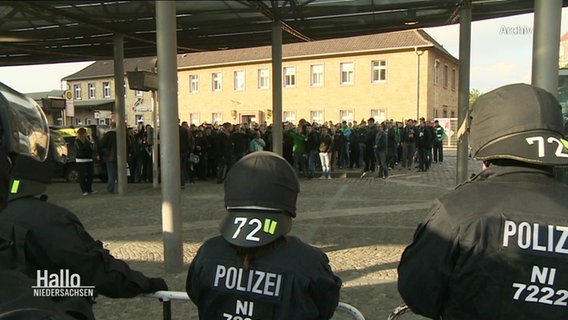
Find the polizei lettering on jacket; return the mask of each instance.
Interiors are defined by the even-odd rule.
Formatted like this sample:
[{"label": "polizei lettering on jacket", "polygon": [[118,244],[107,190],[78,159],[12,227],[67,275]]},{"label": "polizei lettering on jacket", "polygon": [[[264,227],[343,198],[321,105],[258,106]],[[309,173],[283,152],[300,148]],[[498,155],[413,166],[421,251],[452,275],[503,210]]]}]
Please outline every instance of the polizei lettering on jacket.
[{"label": "polizei lettering on jacket", "polygon": [[282,275],[280,274],[251,269],[245,270],[242,268],[232,267],[234,266],[228,267],[221,265],[217,265],[215,275],[213,286],[222,289],[230,291],[234,291],[257,294],[272,297],[279,297],[281,293]]},{"label": "polizei lettering on jacket", "polygon": [[516,246],[521,249],[562,254],[568,254],[568,226],[546,225],[541,225],[536,223],[522,222],[518,223],[507,219],[504,224],[502,245],[505,247]]}]

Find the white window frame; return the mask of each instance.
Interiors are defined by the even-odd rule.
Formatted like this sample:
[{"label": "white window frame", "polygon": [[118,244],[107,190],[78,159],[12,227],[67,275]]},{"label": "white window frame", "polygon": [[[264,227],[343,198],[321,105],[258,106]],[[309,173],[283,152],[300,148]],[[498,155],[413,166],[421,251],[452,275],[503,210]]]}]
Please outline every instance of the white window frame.
[{"label": "white window frame", "polygon": [[374,60],[371,62],[372,66],[372,82],[375,83],[379,83],[386,82],[387,78],[387,61],[383,59],[379,59],[381,60]]},{"label": "white window frame", "polygon": [[290,66],[288,67],[284,67],[283,74],[284,79],[283,80],[283,86],[286,87],[295,87],[296,83],[296,67],[294,66]]},{"label": "white window frame", "polygon": [[190,120],[190,124],[195,124],[193,125],[199,126],[200,124],[200,114],[198,113],[190,113],[189,118]]},{"label": "white window frame", "polygon": [[199,91],[199,75],[195,74],[190,74],[192,75],[189,75],[190,88],[189,89],[190,93],[198,93]]},{"label": "white window frame", "polygon": [[222,124],[223,122],[222,112],[214,112],[216,113],[212,113],[212,122],[213,124],[217,123],[218,124]]},{"label": "white window frame", "polygon": [[74,100],[81,100],[81,85],[79,84],[74,84],[73,86],[74,96]]},{"label": "white window frame", "polygon": [[270,87],[270,73],[268,68],[260,68],[262,69],[258,69],[258,88],[261,89],[269,89]]},{"label": "white window frame", "polygon": [[243,70],[236,70],[238,71],[234,71],[234,90],[237,91],[244,91],[245,89],[245,71]]},{"label": "white window frame", "polygon": [[344,62],[340,63],[340,84],[345,85],[350,85],[354,84],[354,71],[355,65],[354,67],[354,62]]},{"label": "white window frame", "polygon": [[212,91],[215,92],[221,92],[222,90],[222,73],[220,72],[216,72],[212,73]]},{"label": "white window frame", "polygon": [[310,75],[311,86],[323,86],[324,82],[324,65],[322,64],[313,64],[315,65],[311,65],[310,69],[311,77]]},{"label": "white window frame", "polygon": [[312,110],[314,111],[310,111],[310,123],[314,123],[323,124],[324,122],[325,117],[324,116],[324,111],[322,110]]},{"label": "white window frame", "polygon": [[96,88],[94,83],[88,83],[88,98],[91,99],[95,99],[96,97]]},{"label": "white window frame", "polygon": [[371,109],[371,118],[372,116],[375,120],[375,123],[380,123],[386,120],[387,118],[387,110],[385,109]]},{"label": "white window frame", "polygon": [[110,98],[111,96],[111,91],[110,82],[103,82],[103,97],[106,98]]},{"label": "white window frame", "polygon": [[296,112],[294,111],[283,111],[283,116],[282,118],[283,122],[287,122],[296,123]]},{"label": "white window frame", "polygon": [[352,122],[354,119],[354,109],[341,109],[339,112],[339,122],[347,121],[348,122]]}]

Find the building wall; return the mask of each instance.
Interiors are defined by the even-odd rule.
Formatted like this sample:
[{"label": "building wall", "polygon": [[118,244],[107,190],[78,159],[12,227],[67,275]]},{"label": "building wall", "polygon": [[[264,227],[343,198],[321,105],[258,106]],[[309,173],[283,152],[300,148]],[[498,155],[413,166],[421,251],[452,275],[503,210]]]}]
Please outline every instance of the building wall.
[{"label": "building wall", "polygon": [[[343,120],[341,111],[351,111],[350,120],[362,121],[372,116],[377,117],[376,110],[383,110],[379,118],[399,120],[417,117],[417,79],[418,57],[414,50],[367,53],[315,58],[285,59],[282,64],[283,68],[294,67],[296,71],[296,85],[291,87],[283,86],[283,111],[285,115],[290,112],[296,114],[292,121],[296,122],[301,119],[312,121],[311,111],[323,111],[323,120],[337,122]],[[242,65],[230,65],[215,67],[185,69],[178,72],[179,94],[179,110],[181,120],[214,123],[213,113],[219,113],[223,116],[221,122],[243,122],[247,120],[243,115],[257,115],[256,122],[265,121],[271,123],[270,111],[272,103],[271,87],[267,89],[258,89],[258,70],[264,68],[269,70],[271,83],[272,72],[270,62],[261,62]],[[433,49],[429,49],[421,56],[420,73],[419,115],[432,119],[437,109],[438,117],[442,117],[442,111],[446,110],[447,117],[457,115],[457,62]],[[371,62],[380,60],[386,61],[386,80],[375,82],[371,80]],[[353,84],[341,84],[341,63],[353,63]],[[323,85],[314,87],[311,83],[311,69],[312,65],[323,65]],[[244,90],[235,90],[234,71],[245,71],[245,83]],[[222,73],[222,90],[217,93],[212,90],[212,73]],[[449,69],[449,77],[455,69],[455,82],[453,86],[450,78],[447,86],[443,86],[443,68],[446,64]],[[434,86],[434,59],[441,60],[440,84]],[[190,75],[197,75],[199,79],[199,92],[190,92]]]},{"label": "building wall", "polygon": [[[282,88],[284,115],[294,114],[289,120],[296,123],[301,119],[314,121],[311,112],[322,112],[324,121],[338,122],[344,120],[359,122],[373,116],[377,120],[393,119],[399,121],[410,118],[424,117],[428,119],[453,117],[457,116],[457,60],[433,48],[426,48],[420,56],[412,49],[384,52],[355,53],[332,56],[285,59],[282,64],[283,68],[295,67],[295,85]],[[253,63],[189,68],[178,70],[178,89],[179,119],[198,124],[204,123],[225,122],[237,123],[254,121],[272,123],[272,68],[269,60]],[[126,123],[133,127],[142,116],[145,123],[155,125],[152,121],[152,92],[142,92],[142,96],[136,96],[135,91],[128,89],[128,80],[124,78],[127,87],[125,101]],[[88,83],[94,83],[96,90],[95,100],[104,99],[114,100],[114,79],[110,77],[68,82],[69,89],[73,91],[74,84],[81,84],[81,101],[88,100]],[[101,123],[95,116],[96,108],[76,108],[73,124],[79,119],[84,125],[87,118],[93,123]],[[386,61],[386,80],[372,82],[372,61]],[[353,83],[341,84],[341,63],[353,63]],[[311,69],[312,65],[323,65],[323,84],[318,86],[311,85]],[[269,70],[269,88],[259,89],[258,72],[263,68]],[[244,90],[235,90],[234,73],[242,70],[245,75]],[[212,73],[222,73],[222,89],[217,92],[212,90]],[[190,92],[190,75],[199,75],[199,92]],[[110,82],[111,98],[103,98],[103,82]],[[444,66],[449,68],[449,78],[445,86]],[[420,59],[420,81],[418,86],[417,77],[418,59]],[[212,114],[221,114],[215,119]],[[451,77],[455,69],[455,80]],[[436,83],[436,69],[439,77]]]},{"label": "building wall", "polygon": [[[126,91],[125,100],[125,105],[126,121],[129,126],[135,126],[138,119],[142,118],[146,124],[152,124],[152,115],[153,105],[151,92],[145,92],[139,91],[137,96],[136,91],[132,90],[128,87],[128,81],[125,76]],[[67,81],[68,88],[73,94],[75,98],[74,85],[81,85],[81,99],[76,101],[85,101],[104,100],[115,101],[115,82],[113,77],[103,77],[103,78],[80,80],[81,81]],[[93,124],[99,124],[103,123],[107,124],[115,118],[116,109],[111,115],[104,111],[100,111],[95,107],[76,107],[74,116],[67,119],[68,124],[77,125],[79,121],[83,125],[89,124],[89,120]],[[103,90],[103,85],[106,81],[110,83],[110,97],[104,97]],[[95,85],[95,94],[94,98],[90,99],[88,85],[91,83]]]}]

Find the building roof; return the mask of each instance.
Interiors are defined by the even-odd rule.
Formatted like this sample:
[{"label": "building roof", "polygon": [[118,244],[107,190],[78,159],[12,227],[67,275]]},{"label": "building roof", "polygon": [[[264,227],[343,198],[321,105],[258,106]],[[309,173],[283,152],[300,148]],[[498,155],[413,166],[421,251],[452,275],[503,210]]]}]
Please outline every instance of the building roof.
[{"label": "building roof", "polygon": [[[438,49],[447,55],[458,61],[429,35],[424,30],[418,29],[358,36],[317,41],[286,44],[282,46],[282,52],[283,60],[291,60],[299,58],[354,54],[358,53],[400,50],[429,47]],[[263,47],[248,48],[219,51],[189,53],[178,56],[178,69],[207,66],[212,65],[216,66],[225,64],[246,63],[265,61],[269,62],[271,58],[271,46],[261,46]]]},{"label": "building roof", "polygon": [[[114,77],[114,60],[101,60],[93,63],[73,74],[67,76],[62,79],[66,81],[73,80],[85,80],[89,79]],[[141,70],[151,71],[156,65],[156,57],[143,57],[139,58],[124,59],[124,69],[126,73],[128,71]]]},{"label": "building roof", "polygon": [[[283,59],[288,60],[309,57],[319,57],[335,55],[342,55],[371,52],[402,50],[410,50],[414,48],[434,48],[451,58],[457,60],[429,35],[424,30],[417,29],[396,32],[376,34],[326,40],[287,44],[283,45]],[[231,64],[237,64],[266,61],[271,62],[271,46],[258,47],[182,54],[178,55],[178,69],[182,69],[209,66],[215,66]],[[65,80],[75,80],[90,79],[102,77],[112,77],[114,73],[114,60],[106,60],[96,62],[77,72],[62,79]],[[125,59],[125,72],[136,70],[150,70],[155,66],[156,57]]]}]

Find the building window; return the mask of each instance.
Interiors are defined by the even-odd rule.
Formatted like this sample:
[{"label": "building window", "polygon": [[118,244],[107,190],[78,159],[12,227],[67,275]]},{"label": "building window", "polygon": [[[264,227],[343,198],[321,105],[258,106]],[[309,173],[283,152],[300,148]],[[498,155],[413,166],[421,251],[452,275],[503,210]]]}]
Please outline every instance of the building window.
[{"label": "building window", "polygon": [[443,87],[446,88],[448,87],[449,77],[449,69],[447,65],[445,65],[444,68],[444,83]]},{"label": "building window", "polygon": [[456,70],[454,67],[452,70],[452,80],[451,78],[452,84],[452,90],[455,91],[456,89]]},{"label": "building window", "polygon": [[375,123],[380,123],[386,120],[386,110],[384,109],[371,109],[371,118],[372,116],[375,120]]},{"label": "building window", "polygon": [[283,122],[287,122],[296,123],[296,113],[293,111],[284,111],[283,114]]},{"label": "building window", "polygon": [[268,89],[269,87],[270,82],[269,81],[269,70],[267,69],[259,69],[258,72],[258,88],[261,89]]},{"label": "building window", "polygon": [[377,61],[372,61],[372,81],[373,83],[378,82],[382,82],[386,81],[387,71],[387,69],[386,60],[375,60]]},{"label": "building window", "polygon": [[138,97],[142,97],[143,95],[143,91],[139,90],[135,90],[135,96]]},{"label": "building window", "polygon": [[77,84],[73,86],[74,90],[74,99],[77,100],[81,100],[81,88],[80,84]]},{"label": "building window", "polygon": [[218,72],[212,74],[212,91],[217,92],[222,90],[222,73]]},{"label": "building window", "polygon": [[200,118],[199,113],[190,113],[190,124],[199,125],[200,125]]},{"label": "building window", "polygon": [[340,114],[339,115],[340,119],[339,119],[341,123],[343,121],[352,122],[354,118],[354,111],[352,110],[340,110]]},{"label": "building window", "polygon": [[190,75],[190,93],[198,93],[199,91],[199,76],[197,75]]},{"label": "building window", "polygon": [[93,83],[88,83],[88,98],[91,99],[95,99],[95,84]]},{"label": "building window", "polygon": [[106,98],[110,98],[111,95],[110,82],[103,82],[103,97]]},{"label": "building window", "polygon": [[311,123],[314,123],[323,124],[324,120],[324,112],[321,110],[317,110],[319,111],[310,111],[310,119]]},{"label": "building window", "polygon": [[295,67],[285,67],[284,70],[284,87],[291,87],[295,86],[296,82],[296,74]]},{"label": "building window", "polygon": [[215,124],[222,124],[222,113],[218,112],[219,113],[212,113],[212,123]]},{"label": "building window", "polygon": [[235,71],[234,74],[234,90],[237,91],[243,91],[245,88],[245,72],[241,70],[239,71]]},{"label": "building window", "polygon": [[353,84],[354,76],[354,64],[351,62],[347,63],[341,63],[340,66],[341,77],[340,78],[341,84]]},{"label": "building window", "polygon": [[311,85],[314,86],[322,86],[323,84],[323,66],[322,64],[318,64],[316,65],[312,65],[311,68]]}]

